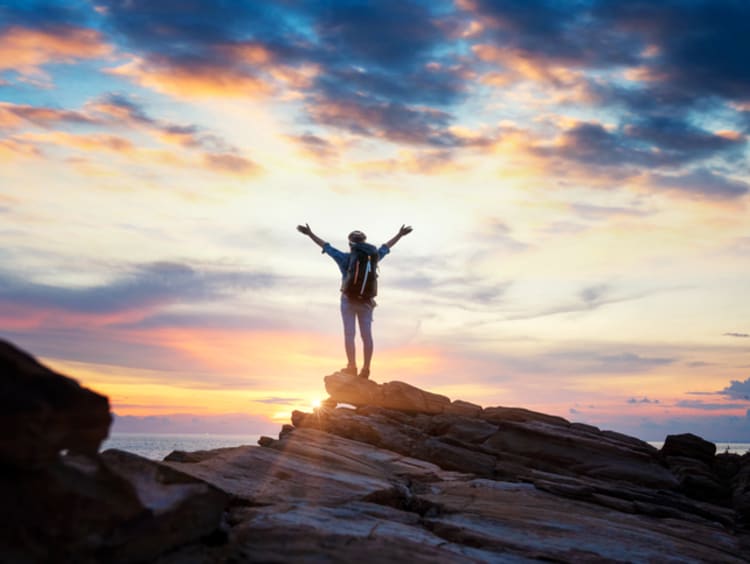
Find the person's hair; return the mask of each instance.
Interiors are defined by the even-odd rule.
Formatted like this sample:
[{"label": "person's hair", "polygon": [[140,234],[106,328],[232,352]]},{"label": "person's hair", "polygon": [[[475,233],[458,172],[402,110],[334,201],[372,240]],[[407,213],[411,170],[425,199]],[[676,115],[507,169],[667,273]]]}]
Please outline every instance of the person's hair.
[{"label": "person's hair", "polygon": [[366,235],[362,231],[356,230],[351,232],[348,236],[349,242],[353,244],[356,243],[363,243],[366,239]]}]

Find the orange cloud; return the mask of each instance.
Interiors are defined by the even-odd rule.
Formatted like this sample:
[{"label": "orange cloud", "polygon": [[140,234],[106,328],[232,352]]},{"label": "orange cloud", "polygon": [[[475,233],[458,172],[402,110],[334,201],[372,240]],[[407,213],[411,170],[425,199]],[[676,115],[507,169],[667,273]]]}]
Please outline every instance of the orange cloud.
[{"label": "orange cloud", "polygon": [[196,65],[192,67],[182,67],[163,62],[150,61],[140,58],[135,58],[129,62],[108,70],[111,74],[127,77],[140,85],[174,97],[185,99],[247,97],[260,98],[269,96],[272,92],[272,87],[266,80],[234,68],[212,67],[205,65]]},{"label": "orange cloud", "polygon": [[12,111],[12,104],[0,103],[0,129],[11,129],[16,128],[22,125],[23,121],[17,114]]},{"label": "orange cloud", "polygon": [[91,29],[69,26],[62,26],[41,30],[15,26],[7,29],[0,37],[0,70],[14,70],[26,75],[41,74],[40,66],[52,62],[70,63],[78,59],[92,59],[107,56],[112,52],[111,46],[105,43],[100,33]]},{"label": "orange cloud", "polygon": [[77,135],[59,131],[47,133],[28,133],[23,135],[22,138],[41,143],[46,143],[64,147],[82,150],[89,152],[96,151],[100,152],[102,151],[120,153],[130,153],[134,152],[135,148],[132,142],[122,137],[118,136],[102,134],[84,135]]},{"label": "orange cloud", "polygon": [[5,302],[0,302],[0,326],[12,330],[25,330],[47,328],[100,328],[116,324],[133,323],[141,320],[151,311],[147,308],[134,309],[112,312],[74,312],[57,308],[31,307],[27,305],[21,306]]},{"label": "orange cloud", "polygon": [[233,154],[217,154],[209,153],[204,156],[204,163],[206,167],[215,172],[225,173],[240,176],[251,176],[261,172],[261,167],[249,159]]},{"label": "orange cloud", "polygon": [[506,80],[513,79],[517,81],[522,79],[535,82],[550,83],[556,85],[571,85],[581,82],[584,73],[572,69],[568,66],[561,64],[555,64],[551,61],[540,58],[535,58],[526,53],[514,49],[504,48],[486,44],[472,46],[473,53],[482,61],[500,65],[506,69],[506,73],[500,74],[494,72],[489,74],[489,80],[495,82],[509,74]]},{"label": "orange cloud", "polygon": [[39,158],[43,156],[39,148],[25,141],[11,138],[0,139],[0,162],[7,162],[21,158]]}]

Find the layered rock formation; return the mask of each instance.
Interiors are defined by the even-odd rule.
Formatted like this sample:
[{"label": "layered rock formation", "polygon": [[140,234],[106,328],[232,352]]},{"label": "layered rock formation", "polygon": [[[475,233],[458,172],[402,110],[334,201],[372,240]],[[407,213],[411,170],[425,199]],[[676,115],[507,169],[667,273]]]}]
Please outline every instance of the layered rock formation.
[{"label": "layered rock formation", "polygon": [[[692,434],[668,437],[661,451],[635,438],[519,408],[497,407],[487,408],[433,394],[398,381],[380,385],[337,373],[324,379],[331,398],[313,413],[295,412],[277,438],[263,437],[259,445],[189,453],[175,452],[159,463],[114,450],[96,456],[89,452],[32,458],[3,451],[1,493],[14,509],[3,513],[0,562],[157,562],[161,564],[231,562],[537,562],[747,562],[750,551],[750,456],[715,454],[715,446]],[[44,370],[27,357],[22,365]]]},{"label": "layered rock formation", "polygon": [[[208,563],[213,558],[247,561],[396,562],[745,562],[750,551],[746,502],[750,456],[715,455],[711,443],[694,436],[669,436],[662,452],[635,438],[519,408],[485,408],[439,396],[400,382],[379,384],[338,373],[324,379],[331,399],[313,413],[295,412],[277,439],[265,437],[259,443],[265,448],[243,447],[198,453],[172,453],[164,463],[210,483],[235,497],[229,512],[232,540],[222,548],[190,548],[190,557]],[[187,554],[178,552],[162,561],[174,563]]]},{"label": "layered rock formation", "polygon": [[229,496],[218,489],[169,467],[126,452],[111,451],[98,455],[100,444],[107,436],[111,419],[107,398],[80,386],[77,382],[50,370],[25,353],[5,342],[0,342],[0,420],[3,424],[0,442],[0,563],[30,563],[149,562],[164,552],[210,536],[220,527]]}]

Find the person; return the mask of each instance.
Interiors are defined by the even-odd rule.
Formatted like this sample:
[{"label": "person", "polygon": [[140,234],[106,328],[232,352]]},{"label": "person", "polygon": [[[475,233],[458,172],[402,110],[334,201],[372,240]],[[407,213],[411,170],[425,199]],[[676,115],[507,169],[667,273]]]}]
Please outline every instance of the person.
[{"label": "person", "polygon": [[[373,319],[373,310],[376,304],[373,299],[360,300],[348,297],[342,290],[340,307],[344,330],[345,349],[347,360],[347,366],[341,372],[364,378],[369,378],[374,346],[371,327]],[[297,230],[308,237],[322,248],[322,253],[329,255],[337,264],[342,275],[342,286],[347,274],[351,256],[351,252],[343,252],[337,249],[316,235],[309,225],[297,225]],[[397,234],[377,249],[378,262],[384,258],[398,241],[413,230],[411,226],[402,225]],[[360,334],[363,344],[363,353],[364,359],[361,372],[357,373],[355,342],[355,319],[358,323]],[[365,243],[367,237],[362,231],[354,230],[348,236],[350,251],[355,245]]]}]

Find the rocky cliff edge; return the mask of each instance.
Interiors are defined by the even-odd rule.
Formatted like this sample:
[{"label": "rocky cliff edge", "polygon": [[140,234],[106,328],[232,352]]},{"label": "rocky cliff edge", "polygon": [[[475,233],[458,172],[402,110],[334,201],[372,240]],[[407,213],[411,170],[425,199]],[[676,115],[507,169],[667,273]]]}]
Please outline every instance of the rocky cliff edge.
[{"label": "rocky cliff edge", "polygon": [[402,382],[377,383],[337,373],[324,378],[330,399],[312,413],[295,412],[276,438],[262,437],[258,445],[189,453],[176,451],[160,463],[117,450],[95,454],[110,425],[107,399],[52,371],[8,343],[0,343],[0,369],[4,371],[0,404],[3,421],[16,435],[0,440],[0,495],[4,501],[0,517],[0,560],[14,562],[315,562],[687,562],[747,562],[750,551],[750,455],[716,454],[715,445],[691,434],[668,436],[661,450],[632,437],[521,408],[480,406],[425,391]]}]

